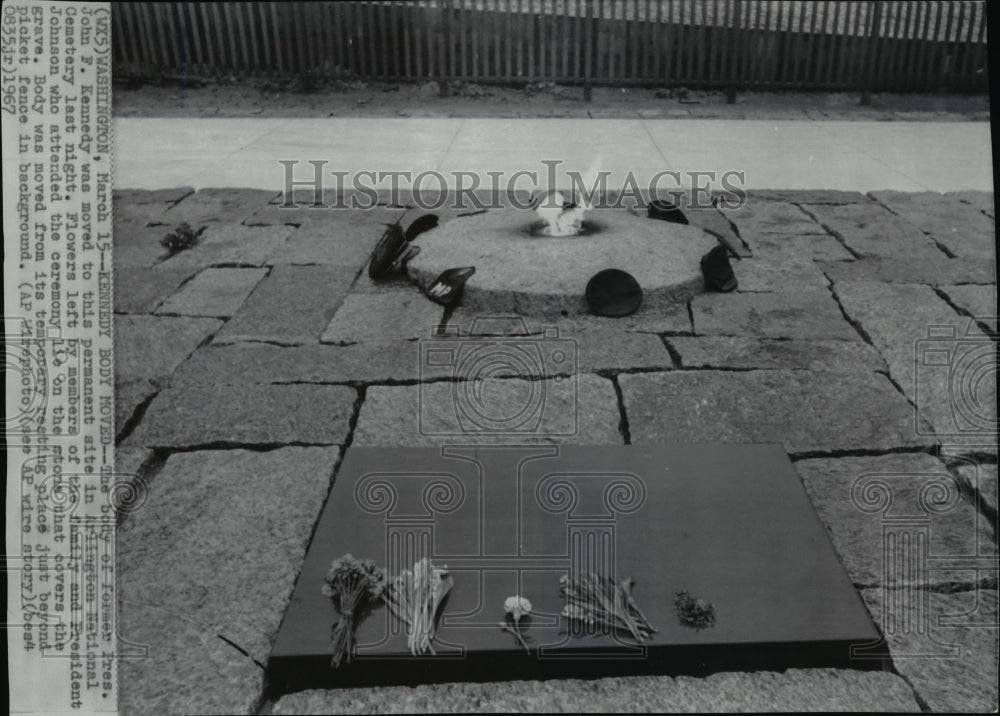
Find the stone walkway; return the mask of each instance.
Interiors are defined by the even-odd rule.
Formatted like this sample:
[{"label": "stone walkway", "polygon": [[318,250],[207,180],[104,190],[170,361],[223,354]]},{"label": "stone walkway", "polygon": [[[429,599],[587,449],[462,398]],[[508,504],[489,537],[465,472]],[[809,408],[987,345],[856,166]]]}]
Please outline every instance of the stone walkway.
[{"label": "stone walkway", "polygon": [[[643,312],[622,319],[558,318],[559,336],[577,342],[576,397],[561,397],[554,373],[491,381],[485,387],[500,409],[518,405],[529,378],[541,381],[557,408],[546,411],[535,441],[611,445],[662,442],[776,442],[784,445],[859,594],[887,636],[895,665],[891,671],[793,670],[783,673],[721,673],[704,679],[657,677],[305,692],[272,699],[267,695],[264,668],[315,523],[346,447],[364,445],[439,445],[456,418],[449,398],[457,383],[424,374],[420,353],[435,326],[484,327],[509,336],[517,327],[463,309],[443,310],[403,281],[373,285],[362,268],[385,224],[401,212],[385,206],[364,212],[277,209],[273,190],[179,189],[115,193],[118,468],[149,488],[145,504],[122,521],[119,539],[122,637],[149,646],[149,657],[122,663],[121,713],[251,713],[538,710],[992,710],[997,708],[997,569],[997,452],[995,439],[976,426],[995,426],[996,277],[993,193],[756,192],[743,210],[691,212],[692,223],[727,228],[753,255],[734,264],[741,290],[733,294],[701,294],[674,314]],[[929,572],[896,572],[882,561],[886,526],[898,517],[925,518]],[[195,246],[168,257],[158,241],[182,221],[203,230]],[[527,317],[523,329],[540,340],[542,319]]]}]

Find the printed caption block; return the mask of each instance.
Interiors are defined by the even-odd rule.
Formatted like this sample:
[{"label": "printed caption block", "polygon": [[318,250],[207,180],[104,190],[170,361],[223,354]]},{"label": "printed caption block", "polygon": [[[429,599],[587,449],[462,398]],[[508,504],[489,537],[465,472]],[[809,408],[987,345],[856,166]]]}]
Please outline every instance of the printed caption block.
[{"label": "printed caption block", "polygon": [[2,123],[5,257],[4,340],[7,458],[7,626],[11,712],[116,712],[116,657],[142,651],[142,647],[123,644],[116,634],[115,529],[118,511],[133,503],[135,484],[114,471],[114,419],[112,313],[112,231],[111,4],[21,1],[2,4]]}]

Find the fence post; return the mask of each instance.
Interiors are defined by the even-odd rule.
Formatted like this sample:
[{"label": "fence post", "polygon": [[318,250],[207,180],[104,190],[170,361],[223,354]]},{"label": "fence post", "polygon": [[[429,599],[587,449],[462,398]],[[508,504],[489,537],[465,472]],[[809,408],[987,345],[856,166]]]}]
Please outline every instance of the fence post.
[{"label": "fence post", "polygon": [[592,10],[593,0],[585,0],[586,14],[585,12],[584,65],[584,100],[588,102],[592,101],[592,67],[593,51],[592,47],[593,41]]},{"label": "fence post", "polygon": [[860,105],[867,106],[871,104],[871,93],[875,75],[875,67],[878,56],[878,39],[881,21],[881,14],[882,4],[881,0],[874,0],[865,55],[865,78],[860,99]]},{"label": "fence post", "polygon": [[439,51],[437,56],[439,64],[439,97],[449,97],[448,72],[448,61],[451,51],[450,20],[450,0],[440,0],[442,17],[439,27]]}]

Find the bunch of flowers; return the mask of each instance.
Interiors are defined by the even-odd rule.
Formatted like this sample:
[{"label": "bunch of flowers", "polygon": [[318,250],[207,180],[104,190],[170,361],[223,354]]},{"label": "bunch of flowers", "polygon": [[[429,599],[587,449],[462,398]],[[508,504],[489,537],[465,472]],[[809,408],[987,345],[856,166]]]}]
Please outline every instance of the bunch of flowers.
[{"label": "bunch of flowers", "polygon": [[331,639],[332,665],[336,669],[344,659],[350,663],[353,650],[354,628],[355,619],[359,609],[370,603],[376,602],[383,596],[385,588],[385,573],[371,560],[358,560],[348,553],[333,561],[321,589],[323,595],[330,597],[341,619],[333,626]]},{"label": "bunch of flowers", "polygon": [[561,591],[565,604],[562,614],[566,618],[581,622],[589,628],[598,628],[629,632],[634,639],[640,642],[651,637],[656,630],[649,622],[639,608],[631,594],[635,581],[630,578],[618,583],[612,578],[588,573],[572,579],[565,575],[560,578]]},{"label": "bunch of flowers", "polygon": [[413,655],[422,654],[427,652],[436,653],[432,644],[436,627],[437,612],[442,602],[454,584],[453,579],[446,567],[435,567],[428,558],[417,561],[412,570],[405,570],[399,575],[389,581],[382,596],[393,615],[407,626],[408,646]]},{"label": "bunch of flowers", "polygon": [[716,617],[714,605],[702,599],[696,599],[685,590],[676,593],[674,605],[681,623],[699,630],[714,625]]}]

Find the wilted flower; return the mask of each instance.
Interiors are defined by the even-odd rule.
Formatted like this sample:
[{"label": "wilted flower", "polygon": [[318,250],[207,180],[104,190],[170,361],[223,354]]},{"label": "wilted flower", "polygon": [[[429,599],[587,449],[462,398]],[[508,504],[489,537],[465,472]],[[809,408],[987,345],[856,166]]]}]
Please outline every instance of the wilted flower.
[{"label": "wilted flower", "polygon": [[675,608],[681,623],[699,630],[714,625],[716,617],[714,605],[702,599],[692,597],[686,590],[675,593]]}]

